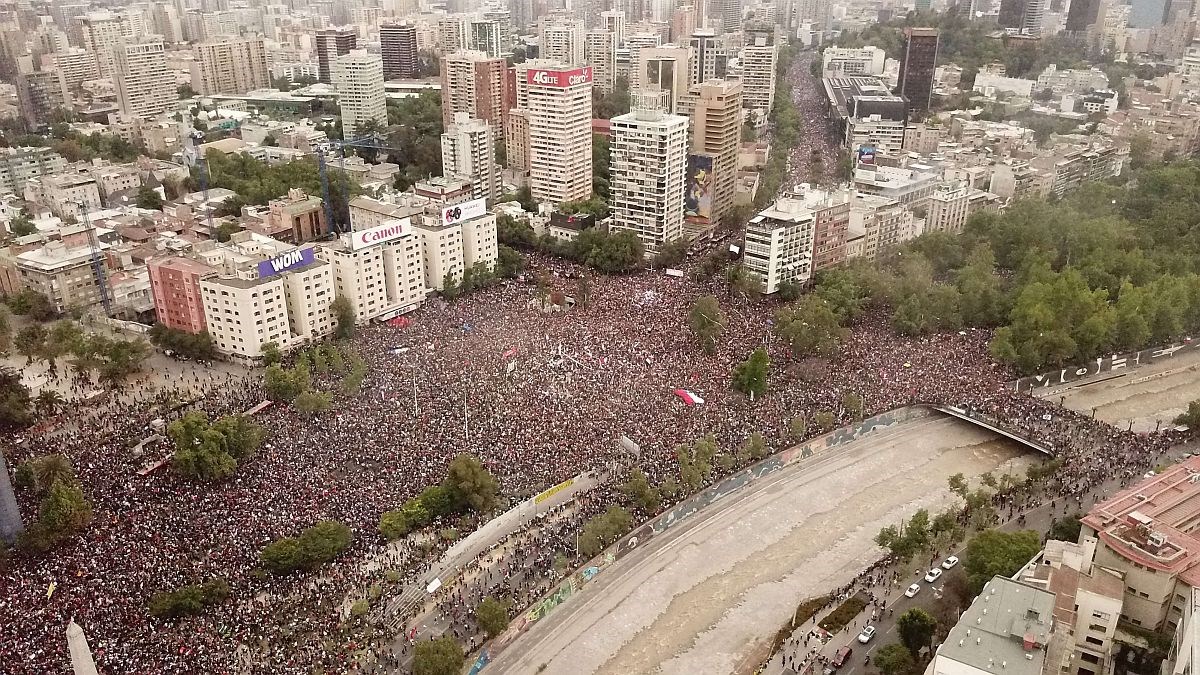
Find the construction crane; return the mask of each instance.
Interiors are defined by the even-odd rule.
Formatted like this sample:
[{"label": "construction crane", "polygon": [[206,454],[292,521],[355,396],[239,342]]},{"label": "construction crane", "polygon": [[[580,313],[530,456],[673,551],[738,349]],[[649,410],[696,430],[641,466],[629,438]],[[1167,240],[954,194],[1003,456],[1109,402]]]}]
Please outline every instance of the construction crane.
[{"label": "construction crane", "polygon": [[77,204],[83,215],[91,253],[90,262],[97,287],[99,291],[101,301],[106,317],[112,318],[113,314],[112,307],[112,300],[110,296],[107,276],[95,225],[89,214],[86,202],[81,200]]},{"label": "construction crane", "polygon": [[[328,173],[328,155],[336,151],[340,151],[341,170],[344,176],[346,147],[401,152],[396,148],[379,145],[377,136],[373,135],[363,138],[353,139],[348,141],[336,140],[329,140],[317,146],[314,153],[317,157],[319,174],[321,182],[322,194],[327,221],[331,231],[341,233],[340,229],[336,226],[331,198],[331,191]],[[349,199],[348,190],[343,189],[343,196],[348,204]]]}]

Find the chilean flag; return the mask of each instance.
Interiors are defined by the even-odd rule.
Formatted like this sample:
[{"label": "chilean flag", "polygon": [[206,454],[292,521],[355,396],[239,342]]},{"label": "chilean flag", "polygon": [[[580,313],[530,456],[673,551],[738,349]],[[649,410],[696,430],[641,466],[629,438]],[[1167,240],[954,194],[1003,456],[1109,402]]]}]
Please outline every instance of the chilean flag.
[{"label": "chilean flag", "polygon": [[695,393],[684,389],[674,389],[673,393],[681,399],[688,406],[703,404],[705,401]]}]

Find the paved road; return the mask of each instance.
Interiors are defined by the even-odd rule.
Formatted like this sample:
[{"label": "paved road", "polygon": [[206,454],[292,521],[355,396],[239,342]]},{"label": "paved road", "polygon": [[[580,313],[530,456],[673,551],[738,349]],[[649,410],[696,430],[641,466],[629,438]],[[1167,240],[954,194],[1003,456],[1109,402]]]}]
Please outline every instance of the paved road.
[{"label": "paved road", "polygon": [[700,514],[684,528],[673,529],[622,561],[611,573],[602,574],[579,595],[541,621],[487,667],[488,673],[528,673],[731,672],[744,666],[793,609],[797,599],[845,583],[879,554],[871,539],[883,524],[894,523],[916,507],[941,508],[950,501],[945,477],[958,471],[974,476],[1012,461],[1021,451],[975,427],[948,419],[930,418],[872,436],[767,478],[755,490],[737,493]]}]

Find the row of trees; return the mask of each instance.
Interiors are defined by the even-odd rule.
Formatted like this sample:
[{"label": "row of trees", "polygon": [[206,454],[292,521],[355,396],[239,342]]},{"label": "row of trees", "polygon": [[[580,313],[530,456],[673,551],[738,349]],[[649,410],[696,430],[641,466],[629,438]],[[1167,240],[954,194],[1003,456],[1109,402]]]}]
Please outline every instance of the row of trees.
[{"label": "row of trees", "polygon": [[[225,154],[211,149],[206,154],[209,188],[225,188],[237,193],[238,197],[230,200],[235,208],[240,208],[239,204],[265,205],[268,201],[286,195],[290,188],[300,188],[313,195],[322,195],[317,159],[310,157],[273,165],[242,153]],[[328,170],[331,186],[330,194],[336,223],[341,226],[349,224],[348,200],[361,193],[361,186],[341,171],[330,166]],[[193,188],[199,185],[198,169],[194,169],[190,183]]]},{"label": "row of trees", "polygon": [[216,358],[217,352],[210,333],[206,329],[197,334],[170,328],[162,324],[154,324],[147,334],[151,342],[156,346],[187,358],[199,360],[211,360]]},{"label": "row of trees", "polygon": [[86,499],[70,461],[64,455],[54,454],[31,459],[18,466],[14,476],[14,484],[17,488],[30,491],[40,501],[37,521],[29,525],[18,541],[18,546],[29,551],[44,552],[78,533],[93,519],[92,504]]},{"label": "row of trees", "polygon": [[229,596],[230,590],[228,583],[223,579],[217,578],[198,584],[189,584],[172,591],[160,592],[153,595],[149,602],[149,611],[152,616],[164,619],[174,619],[203,612],[205,608],[221,603]]},{"label": "row of trees", "polygon": [[205,412],[192,410],[167,426],[167,434],[174,448],[171,464],[174,470],[192,480],[213,481],[228,477],[236,471],[238,463],[247,460],[260,447],[266,433],[261,426],[245,415],[230,415],[219,418],[216,422],[210,423]]},{"label": "row of trees", "polygon": [[605,273],[616,274],[631,272],[642,267],[645,248],[640,239],[630,231],[623,230],[611,235],[596,228],[583,230],[573,241],[561,242],[548,234],[538,237],[527,223],[502,214],[497,217],[497,232],[500,243],[517,249],[536,250],[571,259]]},{"label": "row of trees", "polygon": [[324,520],[306,529],[298,537],[281,539],[266,546],[260,555],[260,561],[265,569],[278,576],[285,576],[299,571],[310,572],[332,561],[349,546],[353,539],[353,534],[349,527],[337,521]]},{"label": "row of trees", "polygon": [[42,322],[50,321],[59,318],[59,313],[48,297],[31,289],[24,289],[18,293],[4,298],[4,303],[13,314],[24,316],[35,321]]},{"label": "row of trees", "polygon": [[81,373],[97,372],[101,382],[117,385],[131,375],[140,371],[150,353],[149,345],[141,339],[126,340],[95,334],[85,334],[78,323],[68,320],[61,320],[49,326],[35,323],[26,326],[15,336],[14,345],[19,353],[27,357],[31,365],[35,359],[46,361],[52,373],[57,371],[57,360],[68,355],[74,356],[70,364]]},{"label": "row of trees", "polygon": [[755,195],[755,206],[761,208],[772,202],[788,177],[787,170],[788,158],[801,139],[802,118],[795,106],[788,75],[798,47],[790,44],[780,49],[776,69],[776,92],[773,108],[768,116],[772,124],[771,148],[766,166],[761,170],[759,187]]},{"label": "row of trees", "polygon": [[446,476],[440,484],[427,487],[418,496],[407,501],[398,509],[386,512],[381,517],[379,527],[380,533],[389,540],[398,539],[439,519],[463,514],[469,511],[481,515],[487,515],[496,508],[498,501],[498,482],[474,455],[463,453],[455,457],[448,466]]}]

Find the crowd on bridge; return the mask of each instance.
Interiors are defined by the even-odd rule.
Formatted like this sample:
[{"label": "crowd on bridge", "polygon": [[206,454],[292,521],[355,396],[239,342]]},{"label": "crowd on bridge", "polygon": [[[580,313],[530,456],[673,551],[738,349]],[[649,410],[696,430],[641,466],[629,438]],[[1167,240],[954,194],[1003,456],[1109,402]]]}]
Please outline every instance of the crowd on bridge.
[{"label": "crowd on bridge", "polygon": [[[508,505],[587,469],[638,463],[656,485],[678,472],[673,449],[711,433],[724,453],[733,451],[760,431],[773,451],[791,445],[790,419],[824,410],[848,424],[854,412],[843,409],[844,394],[860,394],[868,414],[917,402],[968,403],[989,416],[1053,442],[1065,464],[1052,486],[1061,495],[1074,494],[1115,471],[1135,478],[1171,439],[1170,433],[1139,435],[1115,429],[1004,386],[1011,375],[987,356],[988,331],[974,330],[916,338],[896,337],[884,316],[866,315],[823,369],[798,369],[765,320],[770,307],[731,298],[721,280],[705,284],[654,274],[592,278],[588,293],[579,293],[578,268],[538,259],[537,270],[578,303],[571,311],[544,311],[533,283],[515,281],[468,295],[452,304],[428,303],[403,329],[384,325],[364,328],[352,344],[370,367],[360,395],[336,395],[333,409],[311,420],[282,405],[271,406],[256,416],[267,432],[265,444],[230,479],[214,484],[192,483],[165,468],[142,476],[138,470],[167,451],[160,444],[138,458],[131,452],[158,418],[171,419],[196,406],[213,416],[246,410],[264,398],[256,377],[177,380],[173,386],[197,399],[186,407],[170,389],[137,391],[73,411],[4,450],[11,465],[56,451],[69,457],[94,508],[94,520],[79,537],[44,555],[11,555],[0,567],[0,671],[14,675],[63,673],[70,669],[63,629],[72,618],[86,630],[101,672],[207,672],[308,673],[315,666],[347,671],[354,657],[372,649],[393,660],[388,638],[363,639],[346,630],[346,598],[361,598],[391,570],[404,582],[419,579],[446,542],[430,550],[408,541],[388,545],[376,531],[380,516],[443,478],[447,464],[458,452],[473,452],[498,479]],[[472,584],[445,592],[437,609],[468,645],[478,635],[469,608],[487,593],[500,593],[526,604],[566,570],[559,556],[576,563],[574,533],[585,516],[598,511],[612,491],[573,517],[513,549],[497,572],[482,572]],[[256,566],[263,546],[327,518],[346,522],[357,536],[349,553],[315,574],[270,578]],[[146,612],[150,595],[218,577],[230,582],[231,599],[198,615],[174,621],[157,620]],[[728,322],[715,355],[704,355],[686,324],[691,302],[704,292],[720,296]],[[768,349],[773,363],[768,394],[755,402],[728,388],[732,370],[760,345]],[[694,391],[706,401],[689,407],[671,392],[678,387]],[[38,509],[31,495],[18,491],[23,514],[30,520]],[[622,434],[641,446],[638,458],[617,445]]]}]

